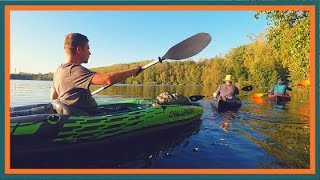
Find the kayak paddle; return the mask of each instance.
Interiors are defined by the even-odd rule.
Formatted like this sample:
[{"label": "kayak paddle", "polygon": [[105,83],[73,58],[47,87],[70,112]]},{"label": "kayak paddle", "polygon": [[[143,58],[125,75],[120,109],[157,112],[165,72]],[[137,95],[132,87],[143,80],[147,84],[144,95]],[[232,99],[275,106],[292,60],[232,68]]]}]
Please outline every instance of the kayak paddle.
[{"label": "kayak paddle", "polygon": [[246,86],[241,89],[241,90],[246,91],[252,91],[253,90],[253,86],[251,85],[247,86]]},{"label": "kayak paddle", "polygon": [[306,80],[302,81],[298,84],[296,85],[299,86],[303,86],[304,87],[310,85],[310,81],[309,80]]},{"label": "kayak paddle", "polygon": [[189,97],[188,96],[189,100],[193,102],[193,101],[197,101],[203,99],[205,97],[210,97],[208,96],[198,95],[194,95]]},{"label": "kayak paddle", "polygon": [[256,93],[251,96],[254,98],[260,98],[268,94],[269,93]]},{"label": "kayak paddle", "polygon": [[[213,95],[206,95],[208,96],[200,95],[194,95],[189,97],[188,97],[190,101],[197,101],[203,99],[205,97],[209,97]],[[248,85],[250,86],[246,86],[242,88],[241,89],[241,90],[246,91],[252,91],[253,87],[252,85]]]},{"label": "kayak paddle", "polygon": [[[304,87],[310,85],[310,81],[309,80],[306,80],[302,81],[295,86],[300,86]],[[251,96],[254,98],[259,98],[264,97],[262,96],[269,94],[267,93],[256,93]],[[290,87],[286,88],[290,91],[292,91],[292,88]]]},{"label": "kayak paddle", "polygon": [[[158,60],[156,60],[142,67],[141,70],[142,71],[148,68],[149,67],[161,62],[165,60],[180,60],[188,58],[193,56],[197,54],[203,50],[210,43],[212,38],[211,37],[208,33],[199,33],[190,37],[175,45],[168,50],[164,56],[160,57],[158,57]],[[113,85],[106,85],[93,92],[92,95],[94,95],[103,90]]]}]

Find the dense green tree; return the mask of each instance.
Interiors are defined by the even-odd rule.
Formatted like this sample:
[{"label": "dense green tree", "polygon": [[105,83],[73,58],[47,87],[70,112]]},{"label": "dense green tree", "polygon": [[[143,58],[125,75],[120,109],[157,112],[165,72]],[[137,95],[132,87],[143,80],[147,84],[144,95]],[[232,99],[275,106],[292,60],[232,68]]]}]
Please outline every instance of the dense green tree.
[{"label": "dense green tree", "polygon": [[244,56],[245,61],[245,65],[247,65],[248,73],[249,71],[248,79],[251,83],[257,86],[262,87],[269,87],[273,85],[276,81],[278,74],[277,68],[276,67],[276,63],[277,65],[274,55],[273,48],[268,44],[264,41],[262,36],[259,36],[254,42],[246,46]]},{"label": "dense green tree", "polygon": [[207,86],[217,86],[221,84],[224,78],[226,73],[225,62],[223,58],[217,56],[207,61],[203,71],[203,77],[202,75],[203,80],[203,84]]},{"label": "dense green tree", "polygon": [[245,82],[248,78],[249,73],[247,68],[244,63],[244,58],[246,47],[247,46],[239,46],[241,47],[231,49],[225,58],[226,64],[226,73],[234,75],[234,76],[238,82]]},{"label": "dense green tree", "polygon": [[302,80],[310,78],[310,36],[310,13],[307,11],[259,11],[254,15],[258,19],[262,13],[266,17],[268,24],[272,26],[268,31],[266,36],[267,38],[267,42],[276,50],[275,53],[277,60],[282,64],[283,68],[289,71],[285,73],[291,77],[291,81],[296,84]]}]

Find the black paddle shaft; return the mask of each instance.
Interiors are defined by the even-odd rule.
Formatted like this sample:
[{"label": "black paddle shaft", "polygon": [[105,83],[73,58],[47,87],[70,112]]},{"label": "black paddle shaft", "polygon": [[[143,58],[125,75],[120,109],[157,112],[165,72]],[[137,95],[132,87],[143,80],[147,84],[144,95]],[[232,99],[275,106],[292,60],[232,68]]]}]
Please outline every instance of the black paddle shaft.
[{"label": "black paddle shaft", "polygon": [[[209,97],[213,95],[206,95],[208,96],[200,95],[192,95],[194,96],[190,96],[189,99],[191,101],[197,101],[203,99],[205,97]],[[240,89],[242,90],[245,91],[252,91],[253,90],[253,86],[251,85],[247,86],[244,87]]]},{"label": "black paddle shaft", "polygon": [[251,85],[247,86],[246,86],[241,89],[241,90],[246,91],[252,91],[253,90],[253,86]]}]

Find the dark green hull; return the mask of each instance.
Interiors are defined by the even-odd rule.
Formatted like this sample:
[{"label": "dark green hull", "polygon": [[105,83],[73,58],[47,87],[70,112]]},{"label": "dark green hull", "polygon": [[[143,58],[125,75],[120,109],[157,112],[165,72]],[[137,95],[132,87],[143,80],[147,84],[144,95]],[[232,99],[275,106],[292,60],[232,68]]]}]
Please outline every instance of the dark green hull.
[{"label": "dark green hull", "polygon": [[214,107],[219,111],[225,111],[232,110],[236,110],[242,106],[242,104],[241,100],[237,98],[225,100],[221,100],[221,99],[214,98],[212,101],[212,103],[213,107]]},{"label": "dark green hull", "polygon": [[[191,105],[178,105],[152,106],[151,101],[145,100],[130,100],[122,102],[102,104],[98,107],[103,107],[106,111],[100,115],[92,116],[65,116],[52,113],[46,114],[32,114],[24,116],[19,116],[11,117],[11,147],[12,151],[24,151],[28,150],[32,151],[45,150],[59,148],[67,148],[79,146],[87,146],[91,143],[99,143],[120,137],[129,136],[167,128],[177,126],[200,118],[203,112],[202,107]],[[19,114],[12,109],[11,114]],[[24,107],[18,109],[21,111],[25,111]]]}]

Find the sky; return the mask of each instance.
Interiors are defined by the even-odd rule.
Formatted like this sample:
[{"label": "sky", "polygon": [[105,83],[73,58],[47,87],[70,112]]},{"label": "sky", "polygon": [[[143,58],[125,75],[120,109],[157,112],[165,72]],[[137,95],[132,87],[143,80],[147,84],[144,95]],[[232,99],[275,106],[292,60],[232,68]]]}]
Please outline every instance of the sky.
[{"label": "sky", "polygon": [[209,33],[212,37],[212,42],[201,52],[190,59],[196,61],[221,55],[225,55],[229,50],[251,42],[247,36],[250,35],[256,36],[267,28],[265,18],[261,18],[257,21],[254,17],[255,11],[11,11],[10,16],[10,69],[11,73],[27,72],[28,73],[45,73],[54,72],[59,65],[64,62],[65,56],[63,48],[64,39],[66,34],[72,32],[77,32],[86,35],[89,41],[91,55],[88,63],[83,65],[88,68],[102,67],[122,63],[127,63],[138,62],[146,60],[156,60],[159,56],[161,57],[174,45],[191,36],[200,32],[204,32]]}]

